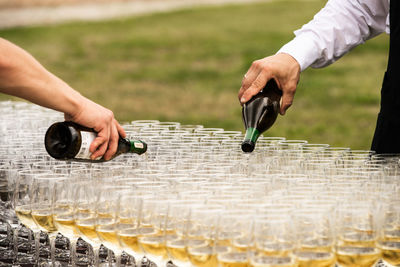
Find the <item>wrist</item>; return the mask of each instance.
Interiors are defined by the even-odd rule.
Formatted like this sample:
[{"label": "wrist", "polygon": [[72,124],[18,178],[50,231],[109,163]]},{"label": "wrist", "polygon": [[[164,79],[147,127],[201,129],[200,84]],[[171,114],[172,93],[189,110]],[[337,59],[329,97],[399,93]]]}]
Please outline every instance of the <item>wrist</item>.
[{"label": "wrist", "polygon": [[84,108],[86,98],[82,96],[79,92],[75,90],[66,83],[60,79],[54,76],[55,80],[54,81],[54,97],[59,100],[53,102],[58,104],[53,108],[63,113],[67,116],[72,119],[73,119],[79,116]]},{"label": "wrist", "polygon": [[312,40],[306,33],[302,35],[296,36],[293,40],[284,45],[276,54],[283,53],[290,55],[299,63],[301,73],[310,66],[319,58],[320,50],[315,44]]},{"label": "wrist", "polygon": [[285,62],[287,66],[286,66],[289,71],[289,72],[293,73],[300,74],[301,70],[301,67],[299,63],[296,59],[296,58],[289,54],[284,52],[278,52],[276,55],[281,58],[281,60]]}]

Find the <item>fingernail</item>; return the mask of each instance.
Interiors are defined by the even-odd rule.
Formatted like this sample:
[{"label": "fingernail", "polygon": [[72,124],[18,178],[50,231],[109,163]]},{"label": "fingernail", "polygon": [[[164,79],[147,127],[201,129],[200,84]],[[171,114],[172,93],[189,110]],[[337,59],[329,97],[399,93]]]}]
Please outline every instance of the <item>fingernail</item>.
[{"label": "fingernail", "polygon": [[246,100],[243,96],[240,100],[243,104]]}]

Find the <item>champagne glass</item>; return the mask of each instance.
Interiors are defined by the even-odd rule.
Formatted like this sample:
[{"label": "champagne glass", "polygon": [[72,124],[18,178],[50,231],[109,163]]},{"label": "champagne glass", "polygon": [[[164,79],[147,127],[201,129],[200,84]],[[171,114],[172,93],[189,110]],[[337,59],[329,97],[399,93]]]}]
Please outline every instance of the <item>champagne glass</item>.
[{"label": "champagne glass", "polygon": [[280,266],[291,267],[297,267],[298,264],[294,252],[296,248],[296,237],[291,218],[292,212],[292,207],[285,205],[278,204],[276,205],[269,205],[259,210],[259,213],[254,220],[254,232],[253,230],[254,246],[250,258],[250,267],[270,266],[276,267]]},{"label": "champagne glass", "polygon": [[103,244],[109,249],[109,265],[112,266],[112,257],[111,250],[113,251],[116,257],[116,262],[117,266],[120,266],[121,260],[122,249],[117,236],[117,228],[123,226],[123,224],[120,224],[120,219],[118,211],[118,205],[121,195],[132,192],[130,187],[126,186],[122,186],[117,184],[111,185],[106,182],[104,186],[101,188],[96,201],[96,225],[95,229],[99,238]]},{"label": "champagne glass", "polygon": [[[138,239],[142,230],[140,227],[140,223],[142,208],[142,197],[135,194],[136,193],[132,189],[131,193],[124,194],[120,196],[118,204],[118,208],[119,220],[117,224],[116,231],[117,236],[118,240],[124,251],[131,255],[137,260],[143,258],[144,254],[142,249],[139,245]],[[144,229],[143,227],[143,232],[147,232]]]},{"label": "champagne glass", "polygon": [[210,136],[212,136],[216,134],[217,133],[222,132],[225,130],[222,128],[206,128],[202,127],[204,128],[197,128],[195,131],[195,133],[206,134]]},{"label": "champagne glass", "polygon": [[30,190],[32,195],[31,200],[31,211],[32,217],[39,229],[47,233],[50,241],[50,249],[51,261],[54,266],[55,263],[55,239],[57,235],[57,229],[55,225],[53,216],[54,212],[53,208],[54,203],[55,189],[56,184],[67,178],[61,175],[57,174],[50,173],[52,174],[43,174],[35,176],[33,179]]},{"label": "champagne glass", "polygon": [[351,150],[349,154],[347,155],[346,155],[349,159],[356,158],[362,158],[367,160],[371,159],[372,156],[376,154],[376,152],[371,150]]},{"label": "champagne glass", "polygon": [[222,210],[222,206],[218,205],[199,205],[192,208],[188,221],[187,232],[186,231],[187,239],[187,251],[189,259],[192,265],[199,267],[217,267],[218,265],[217,259],[216,240],[218,223]]},{"label": "champagne glass", "polygon": [[[33,232],[35,257],[34,261],[38,262],[39,258],[40,246],[40,230],[34,221],[32,217],[31,210],[31,193],[30,189],[34,176],[45,173],[49,172],[45,170],[20,170],[18,174],[14,189],[13,200],[13,205],[16,214],[20,222],[21,223],[28,228]],[[29,231],[28,241],[30,244],[32,238]],[[17,231],[14,235],[18,236]]]},{"label": "champagne glass", "polygon": [[217,244],[217,259],[220,267],[227,267],[231,266],[240,267],[248,267],[248,250],[252,243],[251,231],[252,219],[252,210],[240,209],[231,209],[233,210],[228,210],[222,213],[218,226],[216,246]]},{"label": "champagne glass", "polygon": [[[18,172],[18,173],[14,188],[13,199],[12,199],[15,212],[19,220],[24,226],[28,228],[33,232],[34,240],[34,250],[35,252],[34,257],[34,261],[38,262],[39,258],[40,240],[40,229],[36,225],[36,224],[33,220],[31,213],[31,195],[29,189],[34,175],[38,173],[31,170],[22,170]],[[28,243],[31,244],[32,236],[30,231],[28,231]],[[18,229],[14,233],[17,238],[18,236]],[[16,248],[18,248],[18,244],[15,244]]]},{"label": "champagne glass", "polygon": [[316,267],[334,267],[336,262],[334,250],[333,212],[334,214],[333,203],[329,202],[324,204],[307,203],[300,208],[295,210],[293,218],[296,229],[297,239],[298,244],[295,253],[296,259],[297,257],[299,267],[315,266]]},{"label": "champagne glass", "polygon": [[196,131],[196,129],[203,128],[204,128],[203,125],[192,125],[188,124],[182,125],[183,124],[179,125],[179,129],[178,127],[177,129],[186,131],[190,133],[192,133]]},{"label": "champagne glass", "polygon": [[166,247],[169,258],[173,261],[176,265],[181,267],[190,266],[187,250],[187,236],[188,218],[189,218],[191,209],[198,203],[194,200],[179,199],[170,203],[169,214],[167,218],[166,226],[167,232],[169,232],[166,236]]},{"label": "champagne glass", "polygon": [[12,196],[13,192],[10,190],[15,183],[15,179],[14,178],[17,171],[13,169],[13,165],[12,167],[7,161],[7,164],[1,165],[0,168],[0,213],[1,217],[8,221],[11,224],[13,224],[12,218],[13,216],[11,208]]},{"label": "champagne glass", "polygon": [[76,254],[76,244],[78,240],[79,235],[75,221],[74,206],[74,200],[76,185],[76,181],[72,175],[69,179],[62,180],[60,183],[56,183],[55,188],[53,211],[53,215],[54,223],[59,232],[64,236],[68,238],[69,242],[70,252],[70,258],[71,266],[75,266],[77,261]]},{"label": "champagne glass", "polygon": [[133,120],[135,121],[131,121],[130,125],[139,129],[144,128],[152,127],[152,125],[155,125],[159,123],[161,121],[155,120]]},{"label": "champagne glass", "polygon": [[382,252],[382,259],[386,264],[390,264],[390,266],[400,266],[400,200],[396,199],[391,199],[384,209],[381,215],[382,219],[382,227],[380,228],[378,245]]},{"label": "champagne glass", "polygon": [[166,223],[168,215],[168,211],[169,205],[168,200],[160,197],[151,199],[149,198],[144,199],[143,203],[141,223],[142,226],[147,228],[146,231],[141,230],[138,240],[139,244],[145,253],[149,256],[150,260],[154,261],[157,265],[161,266],[167,258],[167,254],[165,242],[165,238],[168,231],[166,227]]},{"label": "champagne glass", "polygon": [[96,185],[91,178],[87,178],[81,177],[79,181],[75,181],[76,185],[75,189],[73,209],[76,227],[81,238],[85,241],[90,244],[93,252],[92,259],[94,266],[98,267],[100,263],[99,260],[99,251],[101,244],[101,242],[97,234],[96,229],[97,218],[96,215],[96,204],[97,196],[98,184]]},{"label": "champagne glass", "polygon": [[378,208],[371,203],[354,200],[352,203],[344,203],[339,206],[337,228],[336,254],[337,262],[340,266],[347,267],[367,267],[374,266],[381,257],[381,251],[377,245],[377,239],[378,235],[377,231],[378,227],[378,223],[376,211]]},{"label": "champagne glass", "polygon": [[172,130],[179,129],[180,125],[180,123],[178,122],[159,122],[151,125],[152,128],[165,129],[170,131]]}]

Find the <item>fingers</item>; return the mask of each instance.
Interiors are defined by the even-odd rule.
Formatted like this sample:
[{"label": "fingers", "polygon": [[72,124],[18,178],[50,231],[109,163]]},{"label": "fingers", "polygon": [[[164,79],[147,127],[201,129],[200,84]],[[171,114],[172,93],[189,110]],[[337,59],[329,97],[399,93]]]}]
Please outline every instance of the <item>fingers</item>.
[{"label": "fingers", "polygon": [[288,91],[283,91],[283,96],[282,94],[280,109],[279,113],[282,115],[285,115],[287,109],[292,105],[295,93],[295,91],[291,90],[286,90]]},{"label": "fingers", "polygon": [[90,157],[91,157],[92,160],[94,160],[98,158],[100,158],[104,155],[106,151],[108,146],[108,141],[107,143],[108,138],[104,138],[106,137],[100,135],[100,133],[98,133],[98,135],[95,139],[90,146],[90,152],[92,153]]},{"label": "fingers", "polygon": [[254,61],[248,71],[244,77],[242,81],[242,85],[239,91],[238,95],[240,103],[243,104],[250,100],[251,98],[264,88],[267,82],[272,78],[272,74],[267,64],[264,63],[265,59],[261,59],[263,60],[258,60]]},{"label": "fingers", "polygon": [[239,100],[240,101],[244,92],[250,87],[259,74],[261,70],[255,66],[259,63],[256,64],[255,61],[244,76],[242,80],[242,84],[238,94]]},{"label": "fingers", "polygon": [[126,133],[122,126],[117,122],[118,121],[114,119],[114,123],[116,126],[118,134],[123,138],[126,138]]},{"label": "fingers", "polygon": [[65,114],[65,119],[68,119],[86,127],[91,128],[97,133],[97,137],[92,142],[89,149],[91,153],[91,159],[94,160],[102,157],[106,160],[110,160],[117,151],[119,138],[120,136],[124,138],[126,137],[125,131],[115,118],[112,111],[84,97],[81,106],[81,111],[74,114]]},{"label": "fingers", "polygon": [[110,160],[117,150],[118,144],[119,135],[116,127],[112,127],[112,131],[108,145],[108,148],[106,152],[103,157],[106,160]]},{"label": "fingers", "polygon": [[259,74],[248,89],[244,91],[240,99],[241,104],[245,103],[250,100],[250,99],[264,88],[270,78],[270,77],[266,71],[261,71]]},{"label": "fingers", "polygon": [[287,109],[292,105],[295,92],[299,81],[301,68],[295,58],[288,54],[283,53],[279,53],[259,60],[254,61],[245,76],[238,94],[239,99],[242,104],[250,100],[255,95],[262,90],[270,79],[274,79],[283,93],[281,100],[280,114],[284,115]]}]

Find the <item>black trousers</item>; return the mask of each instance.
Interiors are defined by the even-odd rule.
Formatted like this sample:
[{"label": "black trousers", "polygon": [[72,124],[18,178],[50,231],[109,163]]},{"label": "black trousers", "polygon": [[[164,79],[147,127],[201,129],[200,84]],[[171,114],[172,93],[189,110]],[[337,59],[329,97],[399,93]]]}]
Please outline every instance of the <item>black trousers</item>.
[{"label": "black trousers", "polygon": [[390,44],[388,64],[382,86],[381,95],[381,108],[379,113],[376,127],[371,149],[380,154],[385,153],[400,153],[400,0],[390,0],[390,13],[389,17],[390,21]]}]

